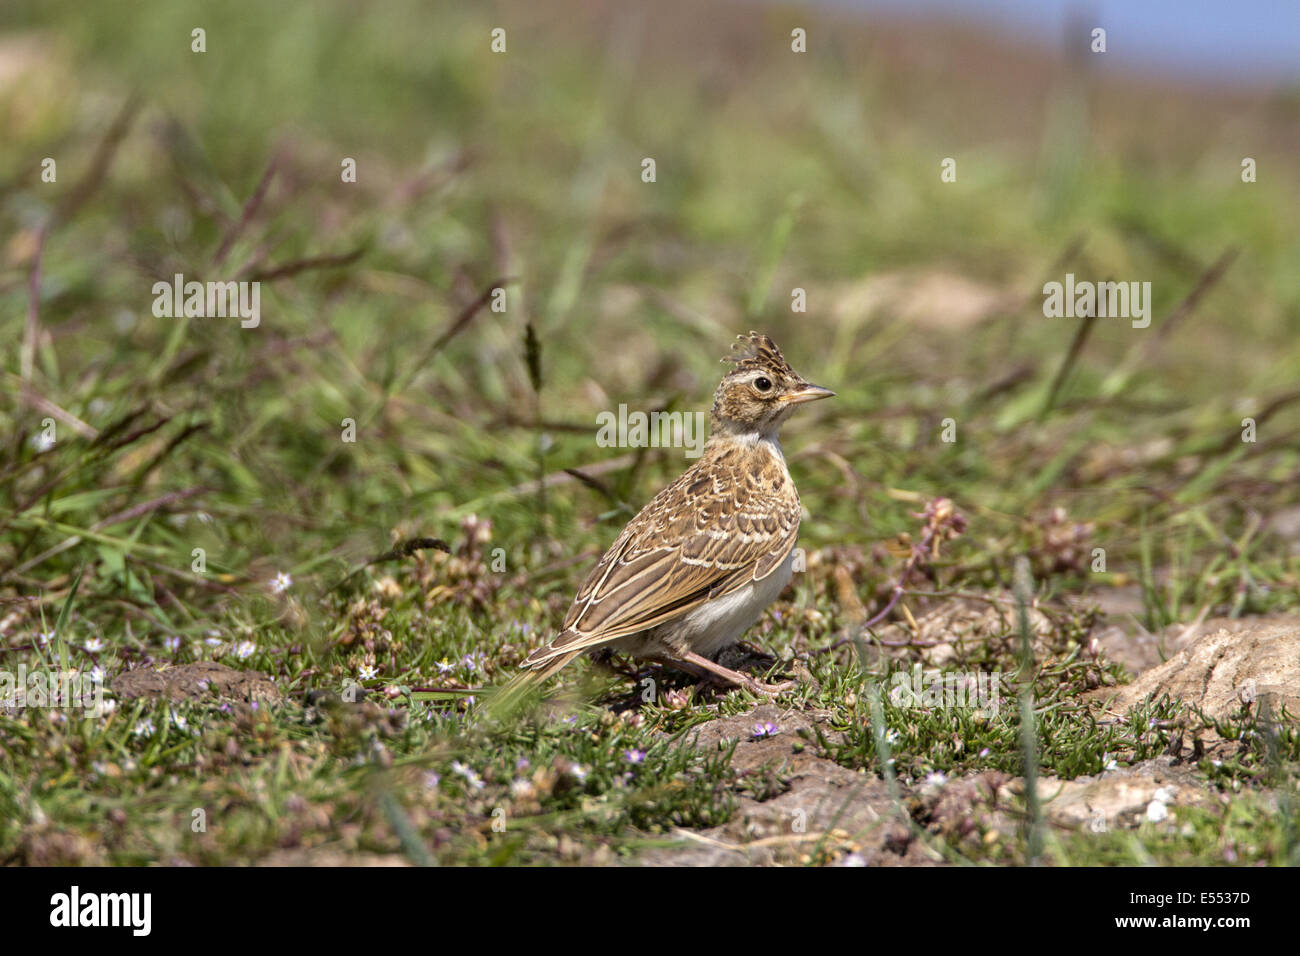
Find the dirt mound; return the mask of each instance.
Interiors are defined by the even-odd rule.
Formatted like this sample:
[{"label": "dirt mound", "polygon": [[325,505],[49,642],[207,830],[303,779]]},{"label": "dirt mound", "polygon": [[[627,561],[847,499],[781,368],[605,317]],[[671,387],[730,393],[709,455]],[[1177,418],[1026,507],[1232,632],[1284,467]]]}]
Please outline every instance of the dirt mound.
[{"label": "dirt mound", "polygon": [[[993,592],[986,599],[960,598],[945,601],[916,618],[915,630],[898,623],[891,623],[879,629],[880,639],[887,643],[881,652],[873,645],[868,648],[870,654],[884,653],[892,657],[905,657],[918,652],[927,666],[942,667],[977,648],[986,647],[999,654],[1018,656],[1020,647],[1019,614],[1014,597],[1006,592]],[[1051,620],[1036,607],[1030,607],[1027,615],[1035,656],[1041,657],[1049,653],[1049,644],[1055,633]]]},{"label": "dirt mound", "polygon": [[[1111,770],[1095,776],[1082,776],[1067,781],[1051,776],[1039,777],[1037,788],[1045,819],[1059,827],[1097,832],[1136,827],[1145,821],[1158,822],[1165,820],[1171,806],[1207,806],[1217,799],[1206,787],[1203,779],[1190,764],[1166,756],[1129,767]],[[999,789],[999,804],[1005,806],[1022,797],[1025,791],[1024,778],[1012,778]]]},{"label": "dirt mound", "polygon": [[1292,714],[1300,715],[1300,619],[1263,618],[1232,621],[1210,630],[1207,626],[1164,663],[1149,670],[1114,695],[1107,691],[1105,697],[1111,711],[1122,714],[1147,697],[1167,694],[1204,710],[1207,714],[1222,719],[1238,709],[1243,702],[1271,698],[1275,714],[1284,703]]},{"label": "dirt mound", "polygon": [[731,765],[742,774],[747,789],[739,798],[738,811],[727,824],[701,831],[676,830],[673,835],[688,842],[686,846],[649,851],[637,860],[644,865],[699,866],[796,863],[815,853],[831,856],[855,853],[855,859],[878,865],[916,865],[936,862],[919,842],[912,840],[883,779],[858,773],[816,756],[797,732],[812,727],[820,714],[786,710],[776,705],[764,705],[746,714],[711,721],[687,733],[703,751],[725,747],[738,740]]},{"label": "dirt mound", "polygon": [[191,700],[212,696],[237,700],[273,703],[282,700],[283,696],[279,689],[266,675],[256,671],[240,671],[215,662],[197,662],[161,670],[139,669],[122,672],[111,683],[112,691],[122,699],[167,697],[173,700]]},{"label": "dirt mound", "polygon": [[[943,865],[946,861],[905,820],[905,814],[932,836],[992,840],[998,833],[1011,834],[1023,825],[1024,779],[991,770],[948,779],[939,774],[910,786],[900,782],[897,802],[891,795],[887,782],[873,774],[857,773],[816,755],[797,733],[819,721],[819,714],[788,711],[766,704],[746,714],[711,721],[691,731],[701,749],[723,748],[737,741],[732,764],[743,780],[737,813],[725,825],[697,831],[678,829],[673,834],[682,845],[651,850],[637,857],[640,865],[705,866],[768,865],[828,862],[844,865]],[[1054,828],[1101,833],[1167,821],[1172,807],[1206,806],[1227,798],[1213,793],[1191,763],[1165,755],[1136,765],[1066,781],[1052,776],[1039,777],[1038,790],[1045,821]],[[777,729],[775,733],[755,733],[767,724]]]}]

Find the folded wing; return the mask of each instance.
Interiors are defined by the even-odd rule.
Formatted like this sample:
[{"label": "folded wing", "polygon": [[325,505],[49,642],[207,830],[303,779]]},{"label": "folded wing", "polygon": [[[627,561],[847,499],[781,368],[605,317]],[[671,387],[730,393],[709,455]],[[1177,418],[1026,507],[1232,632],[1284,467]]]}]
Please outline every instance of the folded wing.
[{"label": "folded wing", "polygon": [[777,571],[796,543],[800,512],[798,497],[783,467],[732,467],[703,461],[663,490],[627,526],[588,577],[567,614],[560,635],[525,661],[525,667],[540,667],[556,657],[588,649],[667,623],[712,599],[729,594]]}]

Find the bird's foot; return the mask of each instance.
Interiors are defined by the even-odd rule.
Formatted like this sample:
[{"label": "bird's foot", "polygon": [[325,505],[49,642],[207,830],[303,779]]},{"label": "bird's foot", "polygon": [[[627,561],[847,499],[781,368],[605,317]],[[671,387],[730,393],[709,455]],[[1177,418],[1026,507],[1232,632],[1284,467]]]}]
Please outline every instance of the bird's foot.
[{"label": "bird's foot", "polygon": [[769,684],[750,677],[742,686],[754,693],[760,695],[774,697],[799,686],[798,681],[794,680],[789,680],[774,684]]},{"label": "bird's foot", "polygon": [[793,680],[782,682],[778,684],[767,684],[749,675],[727,668],[693,652],[686,652],[678,666],[682,664],[689,665],[686,669],[705,675],[715,681],[724,682],[728,685],[742,687],[758,695],[773,697],[798,686],[798,682]]}]

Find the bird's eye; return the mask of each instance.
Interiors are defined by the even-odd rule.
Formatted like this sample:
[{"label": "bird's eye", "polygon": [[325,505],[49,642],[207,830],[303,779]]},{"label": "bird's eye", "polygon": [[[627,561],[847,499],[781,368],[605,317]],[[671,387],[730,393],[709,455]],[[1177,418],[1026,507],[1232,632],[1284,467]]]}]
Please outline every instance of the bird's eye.
[{"label": "bird's eye", "polygon": [[765,377],[759,377],[754,382],[754,386],[760,391],[767,391],[771,389],[772,385],[771,381]]}]

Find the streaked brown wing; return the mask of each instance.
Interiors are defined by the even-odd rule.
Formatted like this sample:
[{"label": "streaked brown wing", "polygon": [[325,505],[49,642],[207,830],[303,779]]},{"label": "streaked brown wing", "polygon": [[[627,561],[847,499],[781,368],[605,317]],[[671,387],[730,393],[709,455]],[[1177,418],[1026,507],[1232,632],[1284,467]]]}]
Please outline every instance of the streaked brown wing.
[{"label": "streaked brown wing", "polygon": [[794,546],[799,526],[799,502],[791,481],[774,459],[770,467],[756,468],[739,455],[733,467],[699,464],[655,497],[628,526],[590,574],[567,614],[561,634],[546,651],[572,651],[595,646],[671,621],[708,600],[725,595],[776,571]]}]

